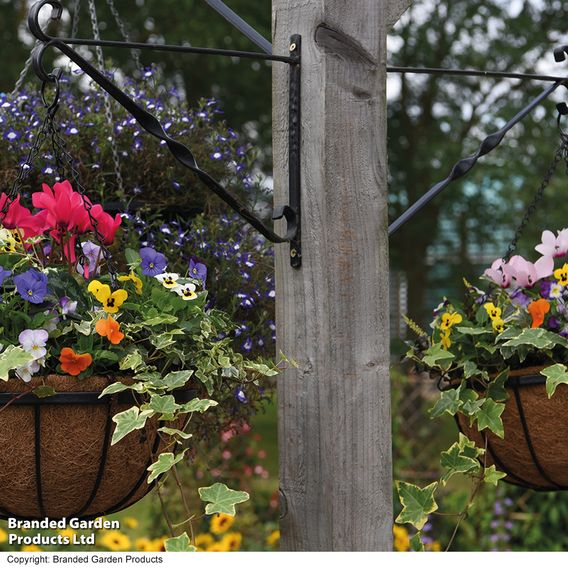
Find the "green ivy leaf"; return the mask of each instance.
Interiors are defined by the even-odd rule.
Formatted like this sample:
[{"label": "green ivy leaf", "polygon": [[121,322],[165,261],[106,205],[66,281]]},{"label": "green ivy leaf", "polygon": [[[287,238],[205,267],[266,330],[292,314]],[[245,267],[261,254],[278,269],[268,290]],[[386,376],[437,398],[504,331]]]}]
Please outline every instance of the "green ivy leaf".
[{"label": "green ivy leaf", "polygon": [[525,345],[531,346],[540,349],[550,349],[558,345],[568,346],[568,342],[563,338],[557,334],[541,328],[532,328],[530,329],[525,329],[516,337],[509,340],[502,345],[505,347],[517,347]]},{"label": "green ivy leaf", "polygon": [[102,398],[104,396],[114,394],[128,389],[132,387],[127,385],[120,382],[117,382],[110,385],[104,389],[101,393],[98,398]]},{"label": "green ivy leaf", "polygon": [[480,372],[476,364],[472,361],[465,361],[463,365],[464,375],[465,378],[467,379],[471,377],[479,374]]},{"label": "green ivy leaf", "polygon": [[498,402],[502,402],[508,399],[508,395],[505,386],[507,380],[509,375],[509,367],[499,373],[490,383],[488,387],[487,396],[492,399]]},{"label": "green ivy leaf", "polygon": [[544,369],[539,373],[546,377],[546,391],[549,399],[553,396],[559,384],[568,384],[568,372],[566,366],[562,364],[555,364]]},{"label": "green ivy leaf", "polygon": [[193,370],[185,370],[181,371],[171,372],[166,375],[163,380],[163,385],[166,390],[172,390],[183,387],[191,377],[193,374]]},{"label": "green ivy leaf", "polygon": [[265,364],[261,363],[256,363],[248,361],[244,364],[244,369],[255,371],[265,376],[275,376],[280,372],[276,369],[272,368]]},{"label": "green ivy leaf", "polygon": [[153,395],[148,406],[152,410],[157,413],[164,415],[169,415],[174,413],[181,407],[175,401],[174,396],[170,395],[166,395],[162,396],[158,395]]},{"label": "green ivy leaf", "polygon": [[217,513],[222,513],[233,516],[236,514],[235,505],[249,500],[249,494],[243,491],[235,491],[229,488],[225,484],[219,483],[215,483],[213,486],[198,488],[199,495],[201,500],[207,503],[205,510],[206,515],[211,515]]},{"label": "green ivy leaf", "polygon": [[0,379],[6,381],[9,379],[9,372],[28,363],[33,360],[33,356],[29,353],[23,350],[20,346],[8,345],[4,351],[0,355]]},{"label": "green ivy leaf", "polygon": [[458,443],[460,450],[462,454],[473,459],[477,458],[478,456],[482,455],[486,452],[483,448],[479,448],[475,443],[462,433],[459,433]]},{"label": "green ivy leaf", "polygon": [[160,427],[159,431],[171,436],[178,436],[186,440],[191,438],[192,434],[184,432],[178,429],[171,428],[165,427]]},{"label": "green ivy leaf", "polygon": [[137,349],[131,353],[127,354],[119,363],[119,370],[135,370],[143,365],[144,362],[141,354]]},{"label": "green ivy leaf", "polygon": [[505,408],[505,404],[496,402],[490,398],[486,398],[476,415],[478,424],[478,429],[481,430],[487,428],[501,438],[504,438],[504,428],[501,416]]},{"label": "green ivy leaf", "polygon": [[443,391],[433,407],[429,411],[431,418],[435,418],[445,413],[447,413],[453,416],[458,412],[462,403],[460,397],[461,385],[460,388]]},{"label": "green ivy leaf", "polygon": [[496,486],[499,480],[505,478],[506,474],[502,472],[496,470],[495,465],[485,468],[484,473],[484,482],[492,484]]},{"label": "green ivy leaf", "polygon": [[405,482],[397,481],[396,485],[400,501],[403,507],[401,512],[396,519],[396,523],[410,523],[419,530],[423,528],[428,519],[428,515],[439,508],[435,501],[434,494],[438,486],[438,482],[433,483],[424,488]]},{"label": "green ivy leaf", "polygon": [[148,326],[154,326],[177,323],[179,317],[167,314],[162,315],[156,316],[148,319],[142,322],[143,325]]},{"label": "green ivy leaf", "polygon": [[113,445],[117,443],[127,435],[135,430],[144,428],[148,417],[154,413],[150,410],[145,410],[141,412],[139,408],[134,405],[132,408],[117,414],[112,419],[116,425],[112,438],[111,445]]},{"label": "green ivy leaf", "polygon": [[47,385],[43,385],[36,387],[32,392],[36,397],[41,398],[46,398],[52,396],[56,394],[56,390],[52,387]]},{"label": "green ivy leaf", "polygon": [[434,345],[424,352],[423,363],[429,367],[440,366],[440,363],[447,363],[456,357],[450,352],[445,350],[438,345]]},{"label": "green ivy leaf", "polygon": [[190,544],[190,540],[186,532],[177,537],[173,537],[165,540],[164,544],[166,552],[193,552],[197,551],[196,547]]},{"label": "green ivy leaf", "polygon": [[421,532],[419,531],[411,538],[410,539],[410,544],[411,550],[415,551],[416,552],[424,552],[424,545],[421,538]]},{"label": "green ivy leaf", "polygon": [[441,477],[442,485],[446,485],[449,479],[455,474],[472,472],[473,470],[477,470],[481,467],[478,461],[462,454],[462,450],[459,443],[455,442],[448,450],[441,453],[441,466],[448,471]]},{"label": "green ivy leaf", "polygon": [[147,482],[151,483],[161,475],[167,472],[177,463],[182,460],[187,450],[183,450],[182,452],[174,456],[174,454],[170,452],[165,452],[160,454],[157,461],[150,465],[147,469],[150,473]]},{"label": "green ivy leaf", "polygon": [[472,335],[480,335],[490,333],[494,333],[491,327],[484,328],[480,327],[466,326],[458,326],[454,329],[463,334]]}]

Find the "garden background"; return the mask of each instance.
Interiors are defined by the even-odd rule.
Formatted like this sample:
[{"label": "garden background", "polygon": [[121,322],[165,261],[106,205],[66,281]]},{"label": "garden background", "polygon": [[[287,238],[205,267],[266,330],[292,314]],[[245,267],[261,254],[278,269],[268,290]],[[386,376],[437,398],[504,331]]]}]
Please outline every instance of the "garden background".
[{"label": "garden background", "polygon": [[[445,428],[434,427],[426,413],[435,395],[435,385],[399,364],[407,334],[403,313],[426,326],[440,296],[460,296],[463,276],[472,282],[493,259],[503,254],[528,201],[535,192],[557,145],[554,102],[549,100],[512,131],[501,148],[483,160],[483,165],[432,203],[391,239],[391,327],[395,478],[422,484],[438,478],[439,452],[447,447],[454,424],[449,419]],[[115,107],[113,128],[105,121],[103,97],[79,74],[70,69],[59,120],[81,165],[82,183],[109,207],[126,212],[123,242],[136,235],[165,252],[178,251],[180,266],[194,258],[208,265],[207,285],[212,303],[230,312],[241,323],[233,341],[241,351],[275,357],[273,247],[234,217],[154,141],[141,133],[126,114]],[[141,54],[141,68],[127,51],[105,50],[106,69],[195,152],[200,164],[264,214],[271,208],[271,64],[191,55]],[[389,79],[389,142],[391,215],[393,219],[436,181],[445,177],[455,160],[474,152],[481,139],[511,117],[542,88],[539,83],[489,79],[401,75]],[[389,65],[565,73],[554,65],[551,50],[565,40],[562,15],[568,3],[559,0],[469,1],[416,0],[389,36]],[[206,518],[195,522],[200,548],[212,550],[276,550],[278,545],[278,457],[274,385],[235,392],[222,431],[203,432],[203,442],[192,454],[183,479],[188,499],[195,499],[196,479],[230,479],[233,488],[251,491],[251,498],[234,522]],[[563,494],[540,494],[508,486],[485,490],[472,514],[465,519],[452,548],[456,550],[563,550],[568,542],[562,530],[568,519],[568,498]],[[0,0],[0,30],[4,70],[0,81],[0,177],[7,184],[29,148],[31,129],[40,112],[39,84],[31,72],[22,90],[11,94],[33,42],[25,27],[28,1]],[[249,50],[252,45],[201,0],[114,0],[134,40]],[[158,498],[153,494],[121,515],[122,531],[98,535],[98,550],[161,550],[166,531]],[[554,178],[518,249],[531,256],[524,243],[538,241],[541,230],[565,228],[564,199],[565,173]],[[265,36],[270,37],[270,1],[227,0],[227,4]],[[432,551],[448,541],[454,525],[443,517],[433,517],[427,527]],[[118,40],[119,28],[107,1],[99,0],[96,5],[102,37]],[[449,483],[443,509],[461,510],[466,488]],[[31,187],[55,181],[48,154],[31,177]],[[116,139],[125,191],[117,186],[109,137]],[[77,35],[90,38],[94,34],[84,5]],[[395,550],[407,550],[409,535],[403,527],[395,529]],[[178,506],[172,490],[170,503],[167,482],[162,494],[170,511]],[[0,529],[2,550],[20,549],[8,545],[6,529]],[[66,12],[62,31],[69,35],[73,20]]]}]

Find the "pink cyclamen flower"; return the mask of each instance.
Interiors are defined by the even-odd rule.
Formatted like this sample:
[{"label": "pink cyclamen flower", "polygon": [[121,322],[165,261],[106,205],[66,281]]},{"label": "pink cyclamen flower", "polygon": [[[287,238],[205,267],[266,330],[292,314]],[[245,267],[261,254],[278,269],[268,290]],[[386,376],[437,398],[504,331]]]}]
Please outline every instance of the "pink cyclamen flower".
[{"label": "pink cyclamen flower", "polygon": [[558,236],[555,236],[552,231],[546,230],[542,233],[541,243],[535,247],[535,250],[544,256],[557,257],[563,257],[568,251],[568,229],[564,229],[558,232]]},{"label": "pink cyclamen flower", "polygon": [[508,264],[509,273],[516,282],[517,287],[528,288],[532,287],[535,283],[543,278],[550,276],[554,270],[554,262],[552,256],[544,256],[533,264],[517,254],[511,258]]},{"label": "pink cyclamen flower", "polygon": [[506,262],[502,259],[496,259],[492,264],[490,269],[485,270],[484,275],[491,279],[497,284],[503,288],[507,288],[511,281],[511,275],[510,270]]}]

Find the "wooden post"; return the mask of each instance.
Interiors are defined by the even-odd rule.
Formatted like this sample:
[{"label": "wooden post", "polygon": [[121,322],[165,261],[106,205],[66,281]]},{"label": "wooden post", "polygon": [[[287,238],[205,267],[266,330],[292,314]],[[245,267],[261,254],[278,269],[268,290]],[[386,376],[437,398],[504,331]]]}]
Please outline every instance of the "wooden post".
[{"label": "wooden post", "polygon": [[[389,361],[389,305],[388,282],[386,106],[386,33],[412,1],[408,0],[273,0],[273,41],[275,53],[288,53],[290,35],[302,35],[302,269],[290,268],[288,245],[276,245],[277,331],[279,350],[299,363],[299,368],[289,368],[278,378],[282,550],[392,550],[392,484]],[[288,72],[285,65],[275,64],[273,102],[275,205],[287,204]]]}]

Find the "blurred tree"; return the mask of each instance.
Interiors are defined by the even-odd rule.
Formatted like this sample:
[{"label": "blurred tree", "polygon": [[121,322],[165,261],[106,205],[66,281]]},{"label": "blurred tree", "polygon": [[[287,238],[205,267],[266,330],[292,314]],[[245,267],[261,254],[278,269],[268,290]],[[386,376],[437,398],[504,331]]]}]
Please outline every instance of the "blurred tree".
[{"label": "blurred tree", "polygon": [[[426,297],[429,274],[436,272],[443,278],[445,291],[457,289],[462,276],[474,279],[487,255],[502,256],[528,201],[536,189],[557,144],[554,101],[548,100],[507,136],[499,149],[482,160],[465,181],[452,185],[396,234],[391,241],[391,264],[407,273],[409,288],[409,314],[422,322],[431,308]],[[544,83],[523,81],[478,79],[464,77],[403,75],[391,80],[392,98],[389,108],[389,150],[391,174],[391,219],[395,218],[437,181],[445,177],[456,160],[475,151],[482,138],[501,126],[545,87]],[[568,2],[556,0],[522,0],[511,2],[502,0],[468,1],[417,0],[392,32],[390,64],[401,66],[472,68],[503,71],[537,72],[543,61],[553,62],[552,49],[558,44],[565,27],[558,15],[568,8]],[[538,240],[541,229],[565,226],[558,198],[564,175],[560,166],[560,175],[547,191],[543,208],[527,231],[527,237]],[[550,64],[546,70],[561,75],[566,75],[566,66]],[[453,269],[444,271],[436,263],[450,263]]]}]

